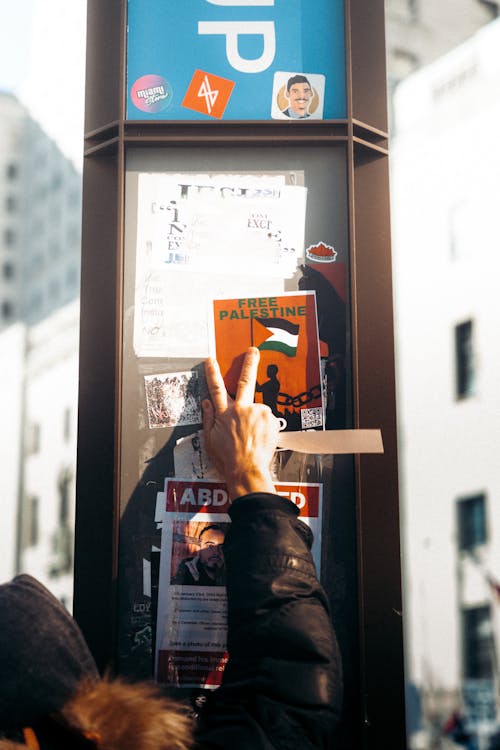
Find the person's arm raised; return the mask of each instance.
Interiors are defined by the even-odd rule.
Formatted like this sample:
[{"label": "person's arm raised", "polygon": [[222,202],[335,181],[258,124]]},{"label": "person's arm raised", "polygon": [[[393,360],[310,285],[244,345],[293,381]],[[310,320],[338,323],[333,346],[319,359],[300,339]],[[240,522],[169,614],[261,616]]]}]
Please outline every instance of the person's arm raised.
[{"label": "person's arm raised", "polygon": [[254,399],[257,371],[260,355],[258,349],[252,347],[247,350],[242,367],[234,401],[228,396],[217,361],[209,358],[205,364],[206,379],[211,400],[203,400],[203,425],[207,452],[226,482],[231,499],[255,492],[275,492],[271,476],[270,465],[276,448],[279,431],[279,422],[266,405],[254,403]]}]

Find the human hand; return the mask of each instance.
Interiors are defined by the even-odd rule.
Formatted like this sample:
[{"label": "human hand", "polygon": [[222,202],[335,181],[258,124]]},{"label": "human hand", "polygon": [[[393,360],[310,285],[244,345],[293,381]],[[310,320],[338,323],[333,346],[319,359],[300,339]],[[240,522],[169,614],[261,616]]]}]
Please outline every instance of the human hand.
[{"label": "human hand", "polygon": [[279,430],[279,422],[266,405],[253,403],[260,352],[254,347],[250,347],[245,355],[234,401],[228,396],[217,360],[207,359],[205,365],[206,378],[211,401],[207,399],[202,402],[205,445],[208,454],[218,470],[225,479],[231,499],[254,492],[275,492],[271,477],[270,466],[277,445]]}]

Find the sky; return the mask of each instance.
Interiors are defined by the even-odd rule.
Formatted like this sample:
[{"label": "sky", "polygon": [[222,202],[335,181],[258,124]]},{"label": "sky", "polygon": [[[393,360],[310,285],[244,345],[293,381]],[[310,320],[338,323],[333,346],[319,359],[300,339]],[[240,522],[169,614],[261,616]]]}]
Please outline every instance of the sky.
[{"label": "sky", "polygon": [[0,90],[12,92],[21,100],[32,116],[57,144],[66,155],[80,168],[82,163],[83,137],[86,0],[0,0]]}]

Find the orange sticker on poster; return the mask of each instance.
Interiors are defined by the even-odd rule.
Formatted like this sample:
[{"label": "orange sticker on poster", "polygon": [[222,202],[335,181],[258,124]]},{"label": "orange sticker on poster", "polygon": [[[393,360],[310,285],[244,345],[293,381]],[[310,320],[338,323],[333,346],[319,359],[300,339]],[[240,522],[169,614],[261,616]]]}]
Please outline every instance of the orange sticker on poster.
[{"label": "orange sticker on poster", "polygon": [[258,347],[261,355],[257,379],[256,400],[267,404],[276,416],[285,420],[285,430],[324,429],[324,423],[319,346],[315,293],[310,291],[283,293],[277,296],[218,300],[214,301],[214,326],[216,354],[228,392],[234,396],[243,356],[249,346]]},{"label": "orange sticker on poster", "polygon": [[183,107],[220,119],[223,115],[236,82],[196,69],[184,97],[182,104]]}]

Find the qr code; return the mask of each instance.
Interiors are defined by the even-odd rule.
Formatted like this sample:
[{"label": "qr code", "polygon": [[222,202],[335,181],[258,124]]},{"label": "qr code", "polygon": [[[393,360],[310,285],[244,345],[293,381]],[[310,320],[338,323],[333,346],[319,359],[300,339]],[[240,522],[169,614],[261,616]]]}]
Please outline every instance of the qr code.
[{"label": "qr code", "polygon": [[316,408],[301,409],[301,426],[302,430],[304,430],[322,426],[322,407],[314,407]]}]

